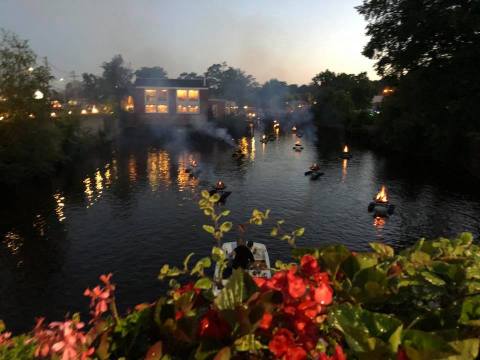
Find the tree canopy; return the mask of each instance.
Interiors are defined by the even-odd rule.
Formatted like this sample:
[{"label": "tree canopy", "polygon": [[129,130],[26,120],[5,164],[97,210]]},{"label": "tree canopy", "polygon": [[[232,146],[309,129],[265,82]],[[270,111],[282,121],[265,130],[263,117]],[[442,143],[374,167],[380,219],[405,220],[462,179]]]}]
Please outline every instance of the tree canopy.
[{"label": "tree canopy", "polygon": [[163,79],[167,78],[168,75],[164,68],[159,66],[155,66],[153,67],[143,67],[135,71],[135,76],[138,78],[158,78]]}]

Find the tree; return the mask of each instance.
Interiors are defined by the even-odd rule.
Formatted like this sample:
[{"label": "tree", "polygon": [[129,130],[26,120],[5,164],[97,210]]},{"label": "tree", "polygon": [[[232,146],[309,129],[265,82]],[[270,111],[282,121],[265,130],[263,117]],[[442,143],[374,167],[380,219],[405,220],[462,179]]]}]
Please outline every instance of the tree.
[{"label": "tree", "polygon": [[55,164],[64,159],[62,148],[64,138],[60,128],[50,117],[50,98],[51,90],[49,82],[52,78],[48,66],[37,64],[36,58],[27,41],[19,39],[16,35],[2,30],[0,42],[0,114],[2,118],[0,122],[0,183],[15,183],[29,177],[50,174],[54,169]]},{"label": "tree", "polygon": [[258,85],[254,77],[239,69],[228,66],[226,62],[219,64],[214,64],[210,66],[205,74],[207,80],[211,91],[216,96],[221,96],[234,101],[241,105],[254,100],[254,93]]},{"label": "tree", "polygon": [[412,0],[384,1],[365,0],[358,10],[368,22],[366,34],[371,37],[362,54],[376,61],[376,70],[396,91],[383,102],[381,137],[388,148],[402,152],[426,155],[439,161],[450,163],[458,158],[464,160],[473,155],[468,149],[469,140],[473,133],[480,131],[480,76],[478,70],[480,59],[480,5],[479,1],[449,0],[416,1]]},{"label": "tree", "polygon": [[138,78],[151,78],[162,79],[166,79],[168,75],[164,68],[157,66],[153,67],[143,67],[138,70],[135,71],[135,76]]},{"label": "tree", "polygon": [[203,76],[196,74],[198,73],[193,72],[187,73],[188,72],[184,72],[180,74],[178,78],[181,79],[192,80],[197,79],[201,79],[202,77]]},{"label": "tree", "polygon": [[[28,41],[19,39],[15,34],[0,29],[0,115],[13,121],[26,118],[30,115],[35,117],[38,121],[48,118],[49,102],[49,96],[51,89],[49,82],[53,78],[50,73],[50,69],[45,65],[37,65],[37,60],[36,56],[29,46]],[[36,99],[33,98],[38,90]]]},{"label": "tree", "polygon": [[289,87],[286,82],[275,79],[271,79],[263,84],[263,86],[259,89],[258,94],[259,99],[261,107],[265,109],[273,111],[278,110],[284,109],[287,98],[290,92]]},{"label": "tree", "polygon": [[103,89],[106,96],[118,106],[119,106],[121,100],[128,92],[132,84],[131,83],[133,76],[132,70],[124,65],[124,61],[122,55],[115,55],[110,62],[105,62],[102,64],[103,72],[102,76],[103,78]]}]

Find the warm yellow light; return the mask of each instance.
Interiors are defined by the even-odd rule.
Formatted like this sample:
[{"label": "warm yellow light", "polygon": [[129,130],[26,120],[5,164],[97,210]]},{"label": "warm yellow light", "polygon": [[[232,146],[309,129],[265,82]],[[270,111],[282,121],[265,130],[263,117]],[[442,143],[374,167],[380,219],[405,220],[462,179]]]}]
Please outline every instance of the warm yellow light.
[{"label": "warm yellow light", "polygon": [[34,99],[38,100],[43,99],[44,95],[40,90],[36,90],[33,95]]},{"label": "warm yellow light", "polygon": [[68,114],[71,115],[72,113],[71,109],[69,112],[68,110]]},{"label": "warm yellow light", "polygon": [[34,70],[34,68],[33,67],[29,67],[28,70],[29,72],[33,72]]},{"label": "warm yellow light", "polygon": [[5,117],[4,116],[0,116],[0,121],[4,120]]},{"label": "warm yellow light", "polygon": [[87,114],[87,110],[86,109],[82,109],[81,112],[82,115],[86,115]]},{"label": "warm yellow light", "polygon": [[349,151],[349,149],[347,145],[345,145],[343,151],[344,153],[348,153]]},{"label": "warm yellow light", "polygon": [[50,116],[53,118],[54,118],[58,115],[54,112],[51,112]]},{"label": "warm yellow light", "polygon": [[35,115],[32,113],[27,116],[30,118],[35,118]]},{"label": "warm yellow light", "polygon": [[190,101],[198,101],[199,97],[199,91],[197,90],[189,90],[188,93],[188,97]]},{"label": "warm yellow light", "polygon": [[95,107],[97,106],[93,105],[91,111],[92,114],[98,114],[99,112],[99,110]]},{"label": "warm yellow light", "polygon": [[385,186],[382,186],[382,187],[379,193],[376,195],[375,200],[378,202],[386,203],[388,202],[388,198],[387,193]]},{"label": "warm yellow light", "polygon": [[178,91],[177,89],[177,99],[181,101],[186,101],[188,97],[188,91],[183,89],[179,89]]}]

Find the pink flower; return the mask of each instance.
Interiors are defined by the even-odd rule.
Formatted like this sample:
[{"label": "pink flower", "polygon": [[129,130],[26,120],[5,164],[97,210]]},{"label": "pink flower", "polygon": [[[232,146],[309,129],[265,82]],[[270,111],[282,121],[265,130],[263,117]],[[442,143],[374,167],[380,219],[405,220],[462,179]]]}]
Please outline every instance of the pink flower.
[{"label": "pink flower", "polygon": [[106,285],[103,287],[97,286],[91,290],[88,287],[84,292],[84,296],[91,297],[90,305],[92,318],[91,322],[93,322],[97,319],[104,313],[108,311],[108,305],[113,301],[113,297],[115,286],[109,282],[113,274],[109,273],[111,274],[105,275],[101,275],[100,280]]}]

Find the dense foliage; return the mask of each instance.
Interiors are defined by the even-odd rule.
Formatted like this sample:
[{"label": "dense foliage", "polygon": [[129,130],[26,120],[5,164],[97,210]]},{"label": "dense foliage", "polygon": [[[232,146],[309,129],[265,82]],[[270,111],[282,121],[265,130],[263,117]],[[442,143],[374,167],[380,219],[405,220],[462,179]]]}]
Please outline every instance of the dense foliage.
[{"label": "dense foliage", "polygon": [[368,22],[367,33],[370,39],[364,50],[364,55],[375,60],[378,73],[389,80],[395,91],[385,102],[381,118],[381,138],[388,148],[403,152],[427,155],[437,160],[446,161],[454,159],[464,159],[474,155],[468,153],[468,141],[475,133],[480,131],[480,121],[477,115],[480,111],[480,91],[478,65],[480,61],[480,5],[479,1],[447,0],[420,1],[414,0],[384,1],[365,0],[358,9]]},{"label": "dense foliage", "polygon": [[379,83],[369,79],[366,73],[361,73],[357,75],[342,73],[335,73],[327,70],[316,75],[312,80],[311,90],[314,101],[312,108],[318,123],[322,125],[337,126],[345,126],[348,130],[357,126],[368,125],[373,120],[370,116],[371,104],[372,97],[379,92]]},{"label": "dense foliage", "polygon": [[50,104],[52,91],[50,85],[51,76],[49,66],[38,64],[36,56],[29,46],[28,42],[20,39],[16,35],[2,30],[0,41],[0,183],[13,183],[35,176],[44,176],[52,173],[56,164],[66,160],[77,150],[76,144],[80,143],[83,135],[79,131],[75,116],[57,116],[52,119]]},{"label": "dense foliage", "polygon": [[[210,256],[200,258],[191,265],[194,254],[190,254],[181,266],[162,265],[158,279],[169,280],[169,290],[154,303],[137,305],[134,310],[122,316],[118,313],[115,300],[115,286],[111,281],[111,274],[99,277],[103,284],[86,290],[84,295],[90,298],[90,318],[87,324],[76,314],[62,322],[45,323],[45,319],[38,319],[35,328],[28,334],[13,336],[0,322],[0,358],[5,359],[31,358],[72,359],[213,359],[217,360],[266,358],[339,360],[348,359],[475,359],[479,353],[480,339],[480,253],[470,234],[462,234],[456,239],[420,240],[413,246],[398,253],[385,244],[371,243],[372,252],[353,252],[341,245],[332,245],[314,249],[294,248],[292,263],[276,262],[273,277],[269,279],[253,277],[241,269],[235,270],[226,286],[214,290],[217,285],[210,275],[214,266],[226,267],[226,256],[218,246],[231,231],[233,224],[225,220],[230,211],[218,208],[219,196],[203,191],[199,206],[213,222],[203,227],[216,241]],[[304,229],[285,231],[285,223],[277,220],[270,232],[271,236],[295,245],[295,239],[303,235]],[[248,236],[248,228],[270,222],[269,211],[254,210],[249,220],[241,226],[240,237]]]}]

